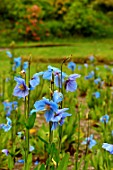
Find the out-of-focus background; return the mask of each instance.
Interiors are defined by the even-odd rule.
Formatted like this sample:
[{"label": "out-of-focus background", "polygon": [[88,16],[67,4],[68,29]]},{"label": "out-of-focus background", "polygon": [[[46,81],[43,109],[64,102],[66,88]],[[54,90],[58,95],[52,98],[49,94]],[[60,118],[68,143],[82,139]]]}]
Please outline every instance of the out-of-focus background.
[{"label": "out-of-focus background", "polygon": [[79,37],[109,38],[113,37],[113,0],[0,0],[0,45],[7,44],[13,40],[17,42],[38,41],[46,41],[56,39],[66,39],[73,38],[75,39]]}]

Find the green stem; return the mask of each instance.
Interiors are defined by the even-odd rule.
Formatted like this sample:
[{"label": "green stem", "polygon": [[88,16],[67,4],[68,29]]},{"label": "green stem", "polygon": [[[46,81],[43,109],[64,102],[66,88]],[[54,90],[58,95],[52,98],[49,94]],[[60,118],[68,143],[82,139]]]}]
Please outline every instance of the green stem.
[{"label": "green stem", "polygon": [[80,113],[78,112],[77,116],[78,114],[78,136],[77,149],[75,160],[76,160],[75,167],[76,170],[78,169],[78,156],[79,152],[80,140]]},{"label": "green stem", "polygon": [[2,86],[3,84],[2,89],[3,89],[2,92],[2,101],[4,101],[5,97],[5,77],[3,77],[3,81]]}]

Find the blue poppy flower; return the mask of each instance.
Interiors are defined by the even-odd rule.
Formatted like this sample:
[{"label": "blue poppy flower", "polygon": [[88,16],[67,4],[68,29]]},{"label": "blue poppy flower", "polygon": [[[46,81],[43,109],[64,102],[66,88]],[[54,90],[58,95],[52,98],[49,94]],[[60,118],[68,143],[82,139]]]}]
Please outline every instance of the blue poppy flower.
[{"label": "blue poppy flower", "polygon": [[66,112],[69,108],[62,108],[64,109],[59,109],[53,116],[51,119],[52,123],[52,127],[51,130],[55,130],[59,124],[61,127],[64,123],[65,118],[69,116],[70,116],[72,115]]},{"label": "blue poppy flower", "polygon": [[93,139],[93,135],[90,135],[90,137],[86,138],[85,139],[82,143],[84,146],[84,144],[88,145],[89,150],[90,149],[94,146],[96,145],[96,141]]},{"label": "blue poppy flower", "polygon": [[14,101],[12,102],[3,102],[5,113],[6,111],[6,116],[10,116],[11,112],[14,110],[16,110],[18,102]]},{"label": "blue poppy flower", "polygon": [[33,88],[37,86],[38,84],[39,86],[40,80],[39,76],[43,74],[43,72],[38,72],[40,73],[35,73],[31,79],[30,82],[31,87],[33,87]]},{"label": "blue poppy flower", "polygon": [[111,153],[109,154],[113,154],[113,144],[103,143],[102,148],[109,152]]},{"label": "blue poppy flower", "polygon": [[80,77],[80,75],[78,74],[73,74],[69,76],[65,83],[65,87],[67,92],[69,91],[72,92],[76,90],[77,88],[77,84],[75,80],[77,80],[75,79]]},{"label": "blue poppy flower", "polygon": [[23,70],[25,70],[26,71],[28,67],[28,62],[24,62],[23,65]]},{"label": "blue poppy flower", "polygon": [[101,81],[101,78],[98,78],[94,80],[94,83],[98,85]]},{"label": "blue poppy flower", "polygon": [[6,55],[7,54],[9,58],[12,58],[12,55],[10,51],[6,51]]},{"label": "blue poppy flower", "polygon": [[63,95],[60,91],[59,93],[56,89],[56,91],[54,91],[53,96],[53,101],[56,103],[58,103],[62,101],[63,99]]},{"label": "blue poppy flower", "polygon": [[73,72],[75,70],[76,66],[76,64],[75,63],[71,61],[71,62],[68,63],[68,68],[72,70]]},{"label": "blue poppy flower", "polygon": [[26,97],[29,93],[29,90],[25,83],[25,80],[21,78],[15,77],[15,80],[17,83],[16,87],[14,88],[13,95],[16,96],[25,98],[25,95]]},{"label": "blue poppy flower", "polygon": [[86,76],[85,77],[86,80],[90,79],[94,77],[94,71],[92,71]]},{"label": "blue poppy flower", "polygon": [[34,162],[34,165],[38,165],[39,163],[38,159],[37,161]]},{"label": "blue poppy flower", "polygon": [[54,111],[55,113],[58,109],[58,106],[55,102],[51,101],[48,100],[50,99],[43,98],[42,100],[38,101],[35,102],[34,106],[36,109],[36,111],[45,111],[45,115],[44,115],[46,119],[47,122],[49,122],[53,116],[54,115]]},{"label": "blue poppy flower", "polygon": [[90,56],[89,59],[92,63],[94,60],[94,56]]},{"label": "blue poppy flower", "polygon": [[2,149],[2,153],[4,153],[7,157],[9,154],[9,153],[8,149]]},{"label": "blue poppy flower", "polygon": [[60,71],[58,68],[54,67],[53,67],[49,65],[48,68],[48,70],[43,73],[43,79],[50,80],[52,80],[52,73],[56,71]]},{"label": "blue poppy flower", "polygon": [[20,138],[24,136],[24,132],[23,131],[21,132],[17,132],[18,137]]},{"label": "blue poppy flower", "polygon": [[7,121],[7,124],[2,124],[2,129],[6,132],[7,132],[11,129],[12,125],[11,127],[12,122],[10,118],[6,117]]},{"label": "blue poppy flower", "polygon": [[100,92],[96,91],[98,92],[96,92],[92,94],[96,99],[100,98]]},{"label": "blue poppy flower", "polygon": [[32,147],[30,144],[29,151],[31,152],[35,149],[33,145]]},{"label": "blue poppy flower", "polygon": [[100,118],[100,122],[104,123],[108,123],[109,119],[109,115],[105,114],[107,115],[105,115]]},{"label": "blue poppy flower", "polygon": [[54,82],[56,86],[61,88],[63,83],[64,83],[64,80],[67,75],[63,72],[62,73],[62,83],[61,80],[61,71],[57,71],[59,70],[56,71],[52,74],[54,74]]},{"label": "blue poppy flower", "polygon": [[14,67],[15,69],[21,65],[21,57],[17,57],[19,58],[14,58]]},{"label": "blue poppy flower", "polygon": [[18,163],[22,163],[22,165],[25,161],[22,159],[21,159],[16,162]]},{"label": "blue poppy flower", "polygon": [[88,68],[88,64],[86,63],[84,63],[84,65],[87,69]]},{"label": "blue poppy flower", "polygon": [[81,70],[82,68],[82,66],[80,64],[78,67],[78,70]]}]

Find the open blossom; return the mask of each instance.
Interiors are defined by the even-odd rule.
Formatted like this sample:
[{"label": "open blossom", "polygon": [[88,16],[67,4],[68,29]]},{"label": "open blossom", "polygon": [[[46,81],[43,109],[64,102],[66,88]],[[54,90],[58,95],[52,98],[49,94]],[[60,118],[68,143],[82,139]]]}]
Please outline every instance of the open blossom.
[{"label": "open blossom", "polygon": [[61,70],[55,67],[53,67],[49,65],[48,68],[48,70],[43,73],[43,79],[50,80],[52,80],[52,76],[54,76],[54,82],[56,86],[61,88],[62,87],[62,83],[64,83],[64,79],[67,75],[63,72],[62,73],[62,81],[61,78]]},{"label": "open blossom", "polygon": [[49,65],[48,68],[48,70],[44,72],[43,77],[43,79],[50,80],[52,80],[52,73],[56,71],[60,72],[59,71],[61,70],[57,69],[59,68],[53,67]]},{"label": "open blossom", "polygon": [[15,80],[17,83],[16,87],[14,88],[13,95],[16,96],[25,98],[29,93],[29,90],[25,83],[25,80],[21,78],[15,77]]},{"label": "open blossom", "polygon": [[41,111],[45,111],[45,116],[44,114],[45,117],[47,122],[49,122],[53,116],[56,111],[58,110],[58,105],[54,102],[53,101],[49,101],[49,99],[47,99],[44,97],[43,99],[35,102],[34,107],[37,109],[32,111],[38,111],[36,112]]},{"label": "open blossom", "polygon": [[98,85],[100,82],[101,84],[101,78],[100,77],[96,79],[95,78],[94,83]]},{"label": "open blossom", "polygon": [[79,78],[81,76],[78,74],[71,74],[68,78],[65,83],[65,87],[67,92],[69,91],[72,92],[76,90],[77,88],[76,78]]},{"label": "open blossom", "polygon": [[96,91],[98,92],[95,92],[92,94],[97,100],[100,96],[100,92]]},{"label": "open blossom", "polygon": [[94,77],[94,71],[92,71],[86,76],[85,77],[86,80],[90,79]]},{"label": "open blossom", "polygon": [[8,149],[2,149],[2,153],[4,153],[7,157],[9,154],[9,153]]},{"label": "open blossom", "polygon": [[64,109],[59,109],[53,116],[51,119],[52,123],[52,127],[51,130],[55,130],[59,124],[61,127],[64,123],[65,118],[69,116],[70,116],[72,115],[66,112],[69,108],[62,108]]},{"label": "open blossom", "polygon": [[6,55],[7,54],[9,58],[12,58],[12,55],[10,51],[6,51]]},{"label": "open blossom", "polygon": [[89,150],[90,149],[94,146],[96,145],[96,141],[93,139],[93,135],[89,135],[91,136],[87,138],[85,138],[85,140],[81,143],[84,144],[88,145]]},{"label": "open blossom", "polygon": [[61,71],[55,71],[54,74],[54,82],[56,86],[61,88],[63,83],[64,83],[64,80],[67,75],[63,72],[62,73],[62,81],[61,78]]},{"label": "open blossom", "polygon": [[15,69],[21,65],[21,57],[17,57],[19,58],[14,58],[14,67]]},{"label": "open blossom", "polygon": [[94,56],[93,55],[89,57],[89,59],[92,63],[94,60]]},{"label": "open blossom", "polygon": [[105,114],[107,115],[105,115],[100,118],[100,122],[104,123],[108,123],[109,119],[109,115]]},{"label": "open blossom", "polygon": [[31,79],[30,81],[30,85],[33,87],[36,87],[38,84],[39,86],[40,80],[39,76],[43,74],[43,72],[38,72],[40,73],[35,73]]},{"label": "open blossom", "polygon": [[56,103],[58,103],[62,101],[63,99],[63,95],[60,91],[59,93],[56,89],[56,91],[54,91],[53,96],[53,101]]},{"label": "open blossom", "polygon": [[23,68],[22,69],[26,71],[28,67],[28,62],[24,62],[23,64]]},{"label": "open blossom", "polygon": [[73,72],[75,70],[76,66],[76,64],[75,63],[71,61],[71,62],[68,63],[68,68],[72,70]]},{"label": "open blossom", "polygon": [[113,154],[113,144],[103,143],[102,148],[109,152],[109,153]]},{"label": "open blossom", "polygon": [[12,122],[10,118],[6,117],[7,121],[7,124],[2,124],[4,123],[0,124],[0,128],[4,130],[6,132],[7,132],[11,129],[12,125]]},{"label": "open blossom", "polygon": [[18,102],[14,101],[12,102],[3,102],[5,113],[6,111],[6,116],[10,116],[11,112],[14,110],[16,110]]}]

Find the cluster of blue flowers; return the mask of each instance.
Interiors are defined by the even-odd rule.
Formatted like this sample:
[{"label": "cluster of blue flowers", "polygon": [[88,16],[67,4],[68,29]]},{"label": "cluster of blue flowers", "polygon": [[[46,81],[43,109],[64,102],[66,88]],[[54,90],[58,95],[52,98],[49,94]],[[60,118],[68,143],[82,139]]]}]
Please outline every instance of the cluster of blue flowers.
[{"label": "cluster of blue flowers", "polygon": [[[29,93],[29,90],[34,89],[40,82],[40,77],[38,76],[42,76],[44,80],[45,79],[51,81],[54,76],[54,82],[56,86],[57,87],[62,88],[63,83],[67,92],[69,91],[72,92],[76,90],[77,88],[77,86],[76,79],[80,77],[80,75],[78,74],[71,74],[69,77],[66,73],[62,72],[61,74],[61,70],[55,67],[49,66],[48,65],[48,70],[47,70],[43,72],[36,73],[34,74],[29,82],[30,84],[30,88],[28,88],[26,84],[24,79],[19,77],[15,77],[15,80],[17,83],[16,87],[14,88],[13,95],[16,96],[25,98]],[[42,100],[36,101],[34,105],[35,109],[32,110],[30,114],[33,114],[33,112],[44,111],[45,113],[45,115],[44,115],[47,122],[52,122],[52,130],[57,129],[55,128],[59,125],[62,126],[64,122],[64,120],[67,116],[71,116],[71,114],[67,113],[68,108],[61,109],[57,109],[59,108],[58,103],[62,101],[63,99],[63,95],[60,91],[59,93],[56,89],[53,94],[53,99],[50,101],[48,98],[47,100],[44,96]]]},{"label": "cluster of blue flowers", "polygon": [[[22,67],[22,69],[26,71],[28,67],[28,62],[24,62],[23,65],[22,64],[22,59],[21,57],[16,57],[18,58],[14,58],[13,61],[13,68],[11,69],[15,70],[19,67],[22,65]],[[11,52],[10,51],[6,51],[6,53],[9,58],[13,58],[13,56]]]}]

